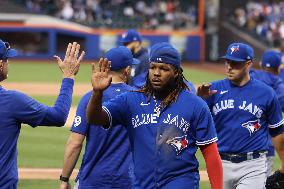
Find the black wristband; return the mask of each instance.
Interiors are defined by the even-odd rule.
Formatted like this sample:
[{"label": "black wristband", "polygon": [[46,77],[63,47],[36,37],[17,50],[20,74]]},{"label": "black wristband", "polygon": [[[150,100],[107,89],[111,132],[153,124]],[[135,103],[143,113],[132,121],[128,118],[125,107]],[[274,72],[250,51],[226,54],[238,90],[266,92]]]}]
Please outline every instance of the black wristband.
[{"label": "black wristband", "polygon": [[60,176],[60,180],[64,182],[69,182],[69,178],[65,177],[64,178],[61,174]]}]

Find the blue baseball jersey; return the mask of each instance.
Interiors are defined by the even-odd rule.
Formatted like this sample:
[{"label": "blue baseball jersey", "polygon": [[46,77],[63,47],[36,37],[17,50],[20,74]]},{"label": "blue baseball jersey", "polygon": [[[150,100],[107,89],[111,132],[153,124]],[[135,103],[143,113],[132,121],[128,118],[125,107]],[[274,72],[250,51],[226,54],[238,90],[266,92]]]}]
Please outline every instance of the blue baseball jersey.
[{"label": "blue baseball jersey", "polygon": [[[263,70],[259,70],[251,69],[250,72],[250,76],[254,77],[254,78],[263,82],[267,85],[271,87],[275,92],[277,96],[279,102],[281,106],[282,112],[284,112],[284,84],[282,80],[279,76],[273,75],[273,74]],[[275,153],[273,145],[271,140],[270,139],[269,144],[268,156],[274,156]]]},{"label": "blue baseball jersey", "polygon": [[[92,189],[107,188],[119,188],[128,189],[132,188],[132,181],[133,171],[131,168],[132,164],[132,157],[130,151],[129,139],[125,127],[121,125],[118,125],[107,130],[102,127],[88,125],[86,119],[86,111],[87,105],[92,94],[92,90],[83,96],[78,106],[77,111],[71,130],[72,131],[86,136],[86,142],[85,151],[79,173],[76,179],[77,181],[79,178],[79,189],[84,188]],[[104,93],[103,97],[103,101],[107,101],[124,92],[132,90],[133,88],[123,83],[118,84],[111,84]]]},{"label": "blue baseball jersey", "polygon": [[218,92],[207,99],[206,101],[211,111],[215,123],[218,136],[218,144],[219,152],[224,153],[245,153],[255,151],[268,150],[269,138],[268,130],[282,126],[283,122],[281,110],[277,97],[274,91],[264,83],[253,78],[252,77],[248,83],[241,87],[234,85],[227,79],[213,82],[211,88],[213,90],[217,90]]},{"label": "blue baseball jersey", "polygon": [[41,125],[53,125],[62,126],[66,121],[71,104],[74,81],[70,79],[63,79],[59,97],[58,97],[54,107],[49,107],[37,102],[37,101],[22,93],[17,91],[7,90],[1,87],[0,88],[0,120],[1,118],[0,127],[0,188],[6,188],[13,189],[17,188],[18,177],[17,162],[17,143],[22,123],[27,124],[33,127]]},{"label": "blue baseball jersey", "polygon": [[150,64],[149,59],[149,54],[147,49],[143,48],[141,48],[137,53],[133,54],[133,57],[139,60],[141,62],[137,65],[133,65],[133,71],[134,76],[132,77],[131,78],[129,82],[130,85],[135,87],[138,88],[142,88],[145,83],[149,67]]},{"label": "blue baseball jersey", "polygon": [[278,76],[273,74],[266,71],[260,70],[256,70],[252,69],[251,71],[250,69],[250,75],[256,79],[261,81],[268,85],[269,86],[274,90],[276,94],[278,99],[281,106],[282,112],[284,112],[284,84],[282,79]]},{"label": "blue baseball jersey", "polygon": [[150,98],[139,92],[131,92],[125,93],[115,98],[104,104],[103,108],[107,113],[112,125],[122,124],[126,126],[130,140],[134,163],[134,170],[135,178],[134,189],[140,189],[163,188],[177,188],[181,189],[190,188],[198,188],[199,183],[198,162],[195,156],[196,151],[199,145],[205,145],[217,141],[216,133],[213,120],[209,110],[205,102],[200,98],[187,90],[183,90],[179,95],[177,101],[159,111],[161,101]]}]

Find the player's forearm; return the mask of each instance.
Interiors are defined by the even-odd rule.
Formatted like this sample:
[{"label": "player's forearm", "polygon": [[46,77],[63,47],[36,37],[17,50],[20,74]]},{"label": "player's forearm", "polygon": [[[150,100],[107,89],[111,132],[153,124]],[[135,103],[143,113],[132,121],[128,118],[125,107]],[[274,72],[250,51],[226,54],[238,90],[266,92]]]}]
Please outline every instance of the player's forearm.
[{"label": "player's forearm", "polygon": [[62,176],[65,177],[69,178],[70,177],[77,162],[80,155],[81,150],[82,148],[82,144],[74,144],[69,140],[67,143],[64,156],[64,162],[62,172]]},{"label": "player's forearm", "polygon": [[50,126],[64,126],[65,122],[66,122],[71,105],[72,101],[72,97],[74,82],[74,81],[75,80],[66,78],[62,80],[62,82],[61,89],[54,106],[52,107],[47,107],[46,110],[46,114],[44,118],[39,125]]},{"label": "player's forearm", "polygon": [[212,189],[222,189],[223,187],[223,171],[221,159],[218,150],[217,145],[216,143],[213,143],[203,146],[200,147],[204,158],[206,163],[207,171]]},{"label": "player's forearm", "polygon": [[281,161],[281,163],[280,172],[284,173],[284,133],[281,134],[274,137],[272,137],[273,144],[277,153],[278,153],[279,157]]},{"label": "player's forearm", "polygon": [[101,121],[102,119],[103,110],[102,107],[102,101],[103,91],[94,91],[88,103],[86,112],[87,114],[87,120],[89,124],[102,125],[103,125]]}]

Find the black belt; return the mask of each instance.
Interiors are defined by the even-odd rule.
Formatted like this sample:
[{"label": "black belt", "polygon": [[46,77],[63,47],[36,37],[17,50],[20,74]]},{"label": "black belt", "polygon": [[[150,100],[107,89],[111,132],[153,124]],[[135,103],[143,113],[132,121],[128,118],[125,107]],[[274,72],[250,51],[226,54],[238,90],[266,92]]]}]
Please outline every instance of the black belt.
[{"label": "black belt", "polygon": [[225,160],[230,161],[234,163],[238,163],[249,160],[255,159],[261,157],[263,155],[267,154],[267,151],[256,151],[252,152],[249,152],[245,154],[241,154],[240,152],[240,154],[230,153],[220,153],[220,156],[222,160]]}]

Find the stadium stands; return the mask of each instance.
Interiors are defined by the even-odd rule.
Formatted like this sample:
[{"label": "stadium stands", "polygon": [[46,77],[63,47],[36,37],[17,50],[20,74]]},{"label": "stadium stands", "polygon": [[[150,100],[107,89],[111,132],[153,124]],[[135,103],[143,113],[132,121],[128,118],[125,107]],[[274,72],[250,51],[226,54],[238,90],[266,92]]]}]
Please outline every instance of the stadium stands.
[{"label": "stadium stands", "polygon": [[232,17],[232,21],[239,27],[254,35],[259,39],[265,41],[269,46],[280,47],[281,42],[284,38],[284,1],[262,1],[264,2],[256,1],[248,1],[247,4],[242,7],[236,8]]},{"label": "stadium stands", "polygon": [[77,22],[97,28],[117,28],[124,29],[128,28],[147,29],[158,29],[165,28],[169,30],[174,29],[189,29],[197,26],[197,14],[198,0],[162,0],[158,1],[142,0],[135,1],[127,0],[51,0],[13,0],[13,2],[24,7],[29,13],[44,14],[51,15],[66,20],[68,20]]}]

